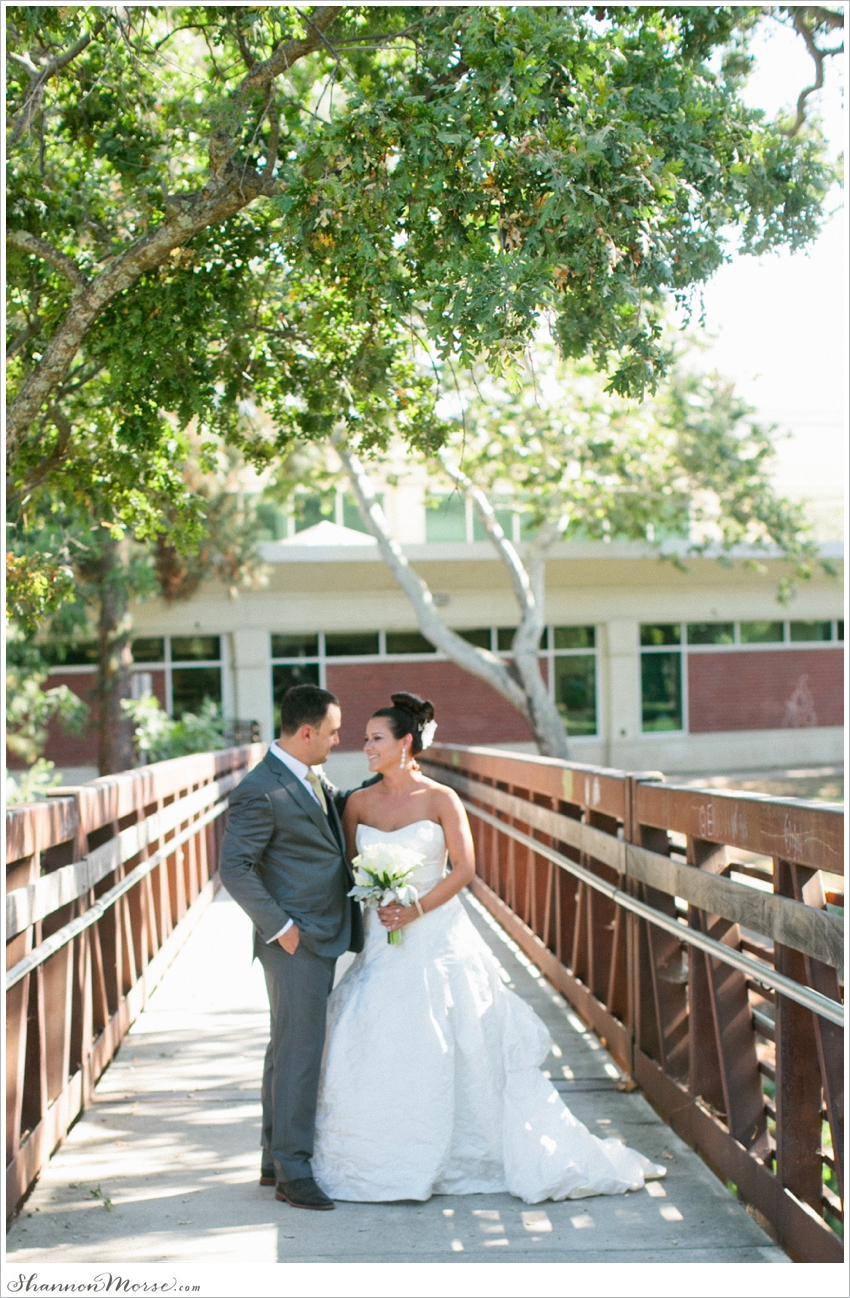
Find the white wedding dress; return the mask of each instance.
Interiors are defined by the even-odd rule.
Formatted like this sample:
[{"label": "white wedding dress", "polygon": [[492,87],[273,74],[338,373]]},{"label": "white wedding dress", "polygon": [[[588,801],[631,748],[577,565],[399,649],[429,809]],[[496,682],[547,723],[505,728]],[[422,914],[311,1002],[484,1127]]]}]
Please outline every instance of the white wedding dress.
[{"label": "white wedding dress", "polygon": [[[391,945],[374,908],[365,910],[366,945],[330,996],[312,1171],[321,1187],[333,1198],[357,1201],[426,1200],[434,1194],[512,1193],[528,1203],[636,1190],[665,1171],[615,1139],[600,1140],[570,1113],[540,1068],[552,1045],[546,1027],[533,1011],[501,981],[496,963],[456,897],[403,929],[403,942]],[[422,819],[391,833],[360,824],[357,833],[357,851],[374,842],[395,842],[424,856],[411,879],[422,897],[444,876],[447,854],[441,825]]]}]

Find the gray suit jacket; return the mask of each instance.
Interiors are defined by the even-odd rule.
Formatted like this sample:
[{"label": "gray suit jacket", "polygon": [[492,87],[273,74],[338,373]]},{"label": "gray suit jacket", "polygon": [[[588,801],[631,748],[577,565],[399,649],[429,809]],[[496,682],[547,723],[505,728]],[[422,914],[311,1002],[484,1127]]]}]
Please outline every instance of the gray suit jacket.
[{"label": "gray suit jacket", "polygon": [[346,858],[342,829],[332,787],[326,784],[327,815],[288,767],[270,753],[243,779],[230,798],[227,828],[221,846],[220,871],[224,885],[254,923],[257,941],[268,942],[292,919],[299,928],[301,943],[320,956],[336,957],[348,949],[356,951],[363,947],[363,923],[359,904],[346,896],[354,882]]}]

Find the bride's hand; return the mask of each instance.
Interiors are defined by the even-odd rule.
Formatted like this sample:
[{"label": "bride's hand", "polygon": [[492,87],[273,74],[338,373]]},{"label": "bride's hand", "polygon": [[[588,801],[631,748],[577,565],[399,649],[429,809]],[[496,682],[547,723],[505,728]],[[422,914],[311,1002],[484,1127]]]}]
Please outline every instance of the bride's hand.
[{"label": "bride's hand", "polygon": [[378,908],[377,912],[383,925],[390,931],[396,930],[410,923],[419,916],[415,906],[403,906],[397,903],[392,903],[387,906]]}]

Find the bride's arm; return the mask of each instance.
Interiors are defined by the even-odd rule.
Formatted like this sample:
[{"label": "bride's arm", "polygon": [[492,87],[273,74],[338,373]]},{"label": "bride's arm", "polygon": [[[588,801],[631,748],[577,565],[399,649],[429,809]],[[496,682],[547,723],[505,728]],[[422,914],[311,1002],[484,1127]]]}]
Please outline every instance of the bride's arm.
[{"label": "bride's arm", "polygon": [[359,812],[361,799],[358,790],[351,794],[347,799],[342,818],[342,824],[346,845],[347,858],[350,863],[357,854],[356,843],[356,831],[361,819]]},{"label": "bride's arm", "polygon": [[[475,862],[473,841],[467,815],[458,797],[453,791],[443,787],[436,793],[439,799],[436,809],[444,833],[452,870],[438,884],[421,898],[419,903],[424,913],[433,911],[459,893],[462,888],[470,883],[475,874]],[[379,910],[379,916],[386,927],[392,929],[399,928],[420,918],[416,905],[404,906],[392,904]]]}]

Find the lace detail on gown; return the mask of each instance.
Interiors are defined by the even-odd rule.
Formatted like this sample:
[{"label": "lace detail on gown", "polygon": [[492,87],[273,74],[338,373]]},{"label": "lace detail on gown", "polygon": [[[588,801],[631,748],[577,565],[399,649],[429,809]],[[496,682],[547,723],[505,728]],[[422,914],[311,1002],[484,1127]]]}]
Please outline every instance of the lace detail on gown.
[{"label": "lace detail on gown", "polygon": [[[365,945],[329,999],[327,1040],[319,1096],[313,1170],[319,1185],[334,1198],[357,1201],[426,1200],[433,1194],[466,1194],[508,1191],[527,1202],[625,1193],[666,1172],[615,1139],[600,1140],[572,1115],[540,1068],[552,1044],[546,1027],[529,1006],[502,983],[497,964],[456,897],[403,929],[403,943],[391,946],[374,908],[365,909]],[[423,819],[390,833],[360,824],[356,833],[359,852],[370,842],[396,841],[424,856],[411,879],[422,897],[444,876],[447,855],[442,827]]]}]

